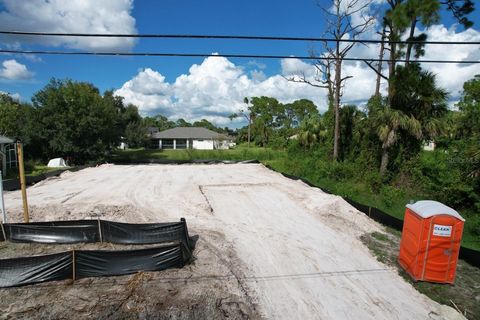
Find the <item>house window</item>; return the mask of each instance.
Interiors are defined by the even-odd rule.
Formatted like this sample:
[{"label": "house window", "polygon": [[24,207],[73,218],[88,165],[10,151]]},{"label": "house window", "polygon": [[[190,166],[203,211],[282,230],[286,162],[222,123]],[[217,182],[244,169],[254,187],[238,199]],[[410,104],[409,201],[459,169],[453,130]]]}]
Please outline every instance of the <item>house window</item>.
[{"label": "house window", "polygon": [[176,139],[176,149],[186,149],[186,145],[187,141],[186,139]]},{"label": "house window", "polygon": [[162,149],[173,149],[174,145],[173,143],[173,139],[162,139]]},{"label": "house window", "polygon": [[152,149],[158,149],[159,147],[159,139],[152,139],[151,138],[149,147]]}]

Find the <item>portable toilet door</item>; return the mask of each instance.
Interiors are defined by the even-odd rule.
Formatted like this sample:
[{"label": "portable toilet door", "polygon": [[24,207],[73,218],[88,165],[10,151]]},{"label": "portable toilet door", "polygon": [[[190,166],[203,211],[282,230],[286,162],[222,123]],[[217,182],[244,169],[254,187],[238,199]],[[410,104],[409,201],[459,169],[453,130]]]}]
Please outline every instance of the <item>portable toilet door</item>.
[{"label": "portable toilet door", "polygon": [[400,247],[399,264],[416,280],[427,281],[441,283],[453,283],[455,278],[456,269],[464,225],[464,220],[457,211],[439,202],[427,200],[407,205],[404,222]]}]

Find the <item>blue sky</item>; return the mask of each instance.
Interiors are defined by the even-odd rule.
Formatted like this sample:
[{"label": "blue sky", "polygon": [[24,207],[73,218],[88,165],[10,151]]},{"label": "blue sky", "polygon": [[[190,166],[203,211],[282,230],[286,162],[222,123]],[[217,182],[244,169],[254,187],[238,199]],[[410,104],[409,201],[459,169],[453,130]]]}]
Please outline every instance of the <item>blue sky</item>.
[{"label": "blue sky", "polygon": [[[27,101],[53,77],[61,79],[67,78],[91,82],[102,91],[112,89],[139,107],[144,115],[162,113],[172,118],[181,117],[194,120],[204,117],[220,124],[228,123],[226,115],[242,107],[243,96],[271,94],[284,102],[306,97],[315,101],[321,111],[324,107],[324,93],[298,84],[286,83],[280,75],[287,75],[295,69],[312,71],[311,67],[301,61],[257,60],[247,59],[131,57],[38,56],[2,55],[0,62],[0,89]],[[0,29],[9,30],[108,33],[222,34],[229,35],[267,35],[321,37],[326,27],[322,13],[315,0],[281,1],[213,1],[135,0],[69,1],[0,0]],[[2,37],[0,43],[1,48],[57,50],[92,50],[149,52],[147,51],[170,52],[306,55],[313,44],[306,42],[277,42],[210,40],[140,39],[135,42],[123,39],[113,42],[100,39],[83,39],[79,42],[58,39],[32,42],[20,37]],[[351,63],[346,69],[355,76],[344,98],[346,102],[360,102],[368,98],[368,94],[361,95],[357,92],[369,91],[375,76],[360,64]],[[478,25],[466,32],[460,26],[453,30],[451,14],[444,13],[440,24],[428,32],[431,39],[446,40],[480,40]],[[455,82],[449,79],[439,81],[449,90],[454,92],[452,99],[457,100],[461,83],[480,71],[475,65],[467,69],[456,66],[451,71],[459,75]],[[375,47],[367,49],[357,48],[351,55],[377,56]],[[465,60],[464,49],[459,48],[449,56]],[[443,51],[436,48],[428,58],[444,57]],[[468,48],[470,56],[479,58],[478,48]],[[469,17],[475,21],[480,21],[479,11]],[[431,66],[433,72],[443,70],[441,66]],[[197,65],[197,72],[191,73],[192,65]],[[375,15],[375,7],[371,7],[369,14]],[[376,32],[372,27],[371,36]]]}]

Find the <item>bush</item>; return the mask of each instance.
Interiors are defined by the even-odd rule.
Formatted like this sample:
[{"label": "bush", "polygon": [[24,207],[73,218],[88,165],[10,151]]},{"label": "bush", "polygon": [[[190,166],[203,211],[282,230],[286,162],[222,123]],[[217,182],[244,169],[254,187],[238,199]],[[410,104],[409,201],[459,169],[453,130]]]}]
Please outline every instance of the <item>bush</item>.
[{"label": "bush", "polygon": [[472,206],[480,201],[480,197],[475,190],[473,177],[469,177],[467,173],[462,168],[462,162],[458,155],[452,155],[440,150],[433,152],[424,152],[415,168],[413,170],[417,183],[422,186],[427,194],[431,195],[432,198],[458,209]]},{"label": "bush", "polygon": [[347,163],[335,162],[330,162],[328,169],[327,167],[328,173],[328,178],[341,181],[354,178],[356,173],[355,170],[355,166],[351,164]]},{"label": "bush", "polygon": [[393,186],[386,185],[381,188],[380,194],[383,202],[387,208],[391,208],[395,203],[397,198],[401,197],[401,191]]},{"label": "bush", "polygon": [[364,175],[364,177],[365,183],[369,186],[370,190],[375,193],[379,191],[383,185],[383,180],[379,172],[377,171],[371,171]]}]

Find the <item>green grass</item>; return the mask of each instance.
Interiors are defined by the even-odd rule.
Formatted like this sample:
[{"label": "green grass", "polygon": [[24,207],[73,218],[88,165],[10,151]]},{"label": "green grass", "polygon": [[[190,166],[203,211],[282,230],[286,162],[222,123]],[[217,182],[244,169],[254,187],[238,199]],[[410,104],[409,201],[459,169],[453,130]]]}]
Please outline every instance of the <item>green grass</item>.
[{"label": "green grass", "polygon": [[35,176],[49,172],[55,171],[61,169],[67,170],[71,167],[60,168],[56,168],[48,167],[45,165],[35,165],[33,169],[27,172],[26,171],[26,176]]},{"label": "green grass", "polygon": [[114,153],[111,159],[112,161],[125,162],[132,162],[150,159],[185,160],[250,160],[255,159],[261,161],[271,161],[281,159],[286,156],[286,152],[269,148],[248,147],[244,145],[240,145],[233,149],[225,150],[154,150],[140,149],[118,150]]},{"label": "green grass", "polygon": [[[64,169],[67,170],[71,167],[61,168],[55,168],[49,167],[45,165],[35,165],[33,166],[26,166],[25,169],[25,174],[27,177],[30,176],[36,176],[49,172],[55,171],[60,169]],[[4,178],[5,180],[18,178],[19,176],[18,168],[13,168],[9,170],[8,171],[6,177]]]}]

